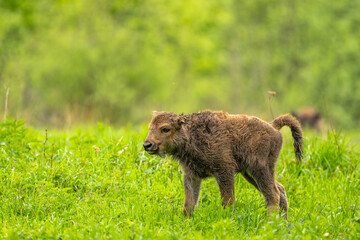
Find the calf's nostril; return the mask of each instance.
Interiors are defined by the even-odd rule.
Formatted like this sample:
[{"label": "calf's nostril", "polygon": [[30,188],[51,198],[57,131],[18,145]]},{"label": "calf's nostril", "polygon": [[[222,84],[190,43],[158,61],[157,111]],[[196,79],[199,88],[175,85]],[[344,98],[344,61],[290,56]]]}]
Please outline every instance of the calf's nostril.
[{"label": "calf's nostril", "polygon": [[146,140],[143,144],[144,149],[147,150],[150,148],[151,148],[152,145],[153,144],[147,141]]}]

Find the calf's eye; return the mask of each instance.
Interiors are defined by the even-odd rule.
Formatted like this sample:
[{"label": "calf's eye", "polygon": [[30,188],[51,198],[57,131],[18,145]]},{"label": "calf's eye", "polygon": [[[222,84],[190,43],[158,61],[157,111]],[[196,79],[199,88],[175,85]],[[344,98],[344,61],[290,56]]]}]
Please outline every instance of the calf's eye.
[{"label": "calf's eye", "polygon": [[168,128],[162,128],[161,131],[162,133],[166,133],[170,131],[170,129]]}]

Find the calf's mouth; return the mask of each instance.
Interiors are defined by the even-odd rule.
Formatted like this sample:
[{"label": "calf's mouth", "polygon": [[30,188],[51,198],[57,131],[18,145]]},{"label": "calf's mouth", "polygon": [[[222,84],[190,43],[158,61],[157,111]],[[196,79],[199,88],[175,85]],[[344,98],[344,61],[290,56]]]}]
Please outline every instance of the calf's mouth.
[{"label": "calf's mouth", "polygon": [[148,154],[153,155],[158,153],[158,149],[154,149],[156,150],[145,150]]}]

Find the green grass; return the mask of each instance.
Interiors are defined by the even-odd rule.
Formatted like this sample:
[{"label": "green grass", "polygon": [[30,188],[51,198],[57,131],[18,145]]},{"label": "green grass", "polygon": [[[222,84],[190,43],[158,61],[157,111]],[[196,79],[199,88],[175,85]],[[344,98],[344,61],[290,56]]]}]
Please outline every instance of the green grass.
[{"label": "green grass", "polygon": [[296,164],[289,132],[284,131],[284,146],[277,165],[277,178],[286,188],[289,201],[289,217],[287,222],[275,214],[268,221],[263,197],[239,175],[236,179],[236,194],[237,200],[230,208],[222,209],[219,190],[213,178],[203,182],[200,200],[192,219],[184,218],[181,211],[185,192],[182,187],[182,174],[177,163],[168,158],[163,159],[145,154],[142,148],[142,143],[147,133],[146,127],[116,129],[102,124],[66,131],[48,130],[48,138],[44,147],[45,130],[36,130],[24,127],[22,122],[9,120],[0,126],[0,201],[1,237],[12,239],[208,239],[310,239],[327,237],[337,239],[360,239],[360,154],[344,136],[331,133],[320,138],[314,135],[305,138],[305,158],[302,164]]}]

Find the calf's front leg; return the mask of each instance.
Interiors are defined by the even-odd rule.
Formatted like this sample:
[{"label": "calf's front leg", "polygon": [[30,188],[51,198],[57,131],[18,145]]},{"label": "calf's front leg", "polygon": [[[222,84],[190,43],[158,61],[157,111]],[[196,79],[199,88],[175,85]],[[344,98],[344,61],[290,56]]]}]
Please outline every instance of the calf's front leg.
[{"label": "calf's front leg", "polygon": [[194,176],[188,173],[184,173],[183,181],[184,183],[185,195],[185,199],[183,213],[185,216],[190,217],[192,216],[192,213],[197,202],[198,201],[201,183],[201,179]]},{"label": "calf's front leg", "polygon": [[223,200],[222,204],[224,208],[227,206],[231,206],[236,200],[235,196],[234,181],[235,174],[231,171],[222,171],[215,176],[220,190],[221,196]]}]

